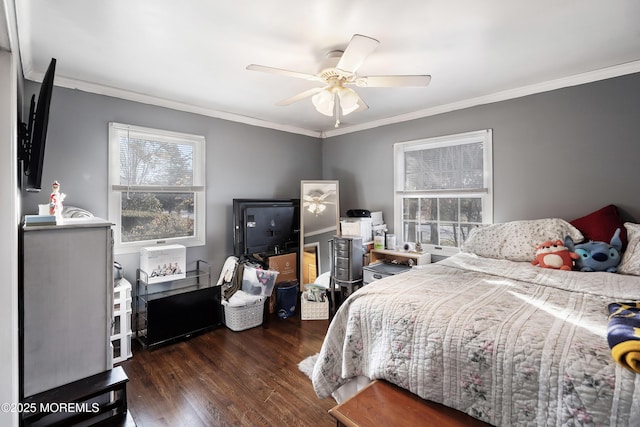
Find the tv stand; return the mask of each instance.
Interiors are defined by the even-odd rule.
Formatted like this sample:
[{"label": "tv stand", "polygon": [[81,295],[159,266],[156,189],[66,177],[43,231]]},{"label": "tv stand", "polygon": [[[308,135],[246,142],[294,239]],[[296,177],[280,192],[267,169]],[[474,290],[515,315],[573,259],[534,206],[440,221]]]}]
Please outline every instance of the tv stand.
[{"label": "tv stand", "polygon": [[210,329],[221,324],[221,291],[219,286],[212,286],[211,282],[209,265],[204,261],[198,259],[196,270],[188,271],[185,278],[150,284],[148,280],[148,275],[144,270],[137,269],[136,337],[145,348],[159,345],[180,338],[187,338],[194,334]]}]

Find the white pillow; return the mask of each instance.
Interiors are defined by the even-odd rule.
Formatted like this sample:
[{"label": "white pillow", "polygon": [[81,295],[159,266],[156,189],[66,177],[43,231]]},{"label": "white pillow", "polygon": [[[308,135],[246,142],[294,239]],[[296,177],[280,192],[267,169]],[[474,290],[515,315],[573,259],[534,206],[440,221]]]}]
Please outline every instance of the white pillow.
[{"label": "white pillow", "polygon": [[618,267],[618,272],[620,273],[634,275],[640,275],[640,224],[626,222],[624,225],[627,232],[627,236],[628,242],[627,247],[623,255],[621,262]]},{"label": "white pillow", "polygon": [[461,250],[465,252],[473,253],[484,257],[517,261],[532,261],[535,257],[536,246],[545,241],[559,239],[563,241],[569,235],[576,243],[581,241],[585,238],[578,229],[563,219],[557,218],[514,221],[475,228],[470,233]]}]

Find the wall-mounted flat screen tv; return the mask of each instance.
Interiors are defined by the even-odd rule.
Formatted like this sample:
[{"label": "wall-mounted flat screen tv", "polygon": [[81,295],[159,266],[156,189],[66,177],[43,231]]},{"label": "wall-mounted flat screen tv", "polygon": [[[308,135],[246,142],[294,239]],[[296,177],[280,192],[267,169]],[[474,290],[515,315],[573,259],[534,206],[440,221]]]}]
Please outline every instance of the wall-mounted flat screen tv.
[{"label": "wall-mounted flat screen tv", "polygon": [[23,188],[27,191],[38,192],[42,189],[41,185],[49,117],[50,104],[52,96],[54,79],[56,64],[56,59],[52,58],[42,82],[36,106],[35,93],[31,99],[29,113],[26,122],[19,123],[20,143],[19,152],[19,158],[23,163],[23,168],[26,180],[23,184]]},{"label": "wall-mounted flat screen tv", "polygon": [[295,251],[299,244],[299,199],[233,199],[234,236],[234,255],[238,256],[258,254],[274,254]]}]

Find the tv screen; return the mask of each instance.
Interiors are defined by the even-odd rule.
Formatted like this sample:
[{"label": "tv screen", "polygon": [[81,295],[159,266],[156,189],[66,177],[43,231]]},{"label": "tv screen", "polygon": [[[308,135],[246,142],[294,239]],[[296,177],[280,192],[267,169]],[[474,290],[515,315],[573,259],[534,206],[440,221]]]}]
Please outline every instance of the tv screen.
[{"label": "tv screen", "polygon": [[289,252],[297,248],[299,236],[299,199],[281,200],[259,199],[234,199],[234,254],[237,256],[257,254],[268,254],[284,252]]},{"label": "tv screen", "polygon": [[285,249],[285,246],[291,237],[294,217],[294,206],[259,206],[257,207],[248,207],[245,211],[245,246],[248,253],[278,252]]},{"label": "tv screen", "polygon": [[41,190],[41,184],[42,176],[50,108],[56,64],[56,59],[52,58],[44,77],[40,90],[36,108],[35,95],[33,95],[31,99],[29,115],[26,123],[21,124],[21,148],[24,171],[27,179],[24,187],[26,191],[30,191],[37,192]]}]

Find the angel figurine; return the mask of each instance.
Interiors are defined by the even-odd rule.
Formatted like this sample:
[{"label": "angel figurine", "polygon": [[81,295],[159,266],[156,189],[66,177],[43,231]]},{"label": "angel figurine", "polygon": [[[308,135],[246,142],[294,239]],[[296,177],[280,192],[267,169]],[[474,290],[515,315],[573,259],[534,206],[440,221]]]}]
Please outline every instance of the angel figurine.
[{"label": "angel figurine", "polygon": [[52,185],[52,193],[50,194],[49,205],[49,214],[52,215],[61,216],[63,208],[63,202],[66,196],[64,193],[59,192],[60,188],[60,184],[58,181],[54,181]]}]

